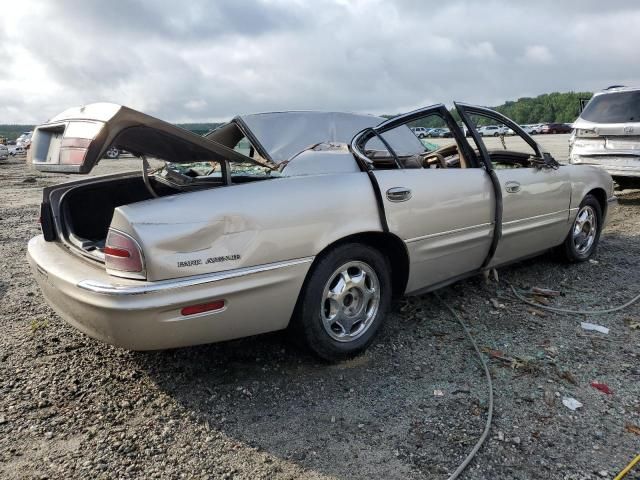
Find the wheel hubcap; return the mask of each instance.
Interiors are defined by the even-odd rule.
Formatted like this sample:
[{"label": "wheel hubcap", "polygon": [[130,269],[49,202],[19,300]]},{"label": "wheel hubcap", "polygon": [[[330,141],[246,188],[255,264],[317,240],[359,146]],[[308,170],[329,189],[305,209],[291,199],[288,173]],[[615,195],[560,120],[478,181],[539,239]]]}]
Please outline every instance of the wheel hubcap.
[{"label": "wheel hubcap", "polygon": [[573,240],[575,248],[578,254],[583,255],[589,252],[593,245],[594,244],[597,231],[597,218],[594,210],[591,206],[587,205],[580,209],[573,226]]},{"label": "wheel hubcap", "polygon": [[380,289],[378,277],[375,272],[368,264],[358,261],[352,261],[335,270],[326,284],[323,293],[321,309],[321,315],[323,326],[328,335],[335,340],[342,342],[353,341],[363,335],[371,325],[379,308],[380,300]]}]

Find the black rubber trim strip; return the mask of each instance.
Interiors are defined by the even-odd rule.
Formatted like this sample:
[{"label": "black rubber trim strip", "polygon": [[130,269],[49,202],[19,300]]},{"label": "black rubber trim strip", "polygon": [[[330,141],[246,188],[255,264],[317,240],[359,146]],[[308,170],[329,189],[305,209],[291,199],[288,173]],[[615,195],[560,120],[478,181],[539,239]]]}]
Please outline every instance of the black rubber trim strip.
[{"label": "black rubber trim strip", "polygon": [[[472,138],[477,146],[486,171],[490,178],[495,196],[494,227],[494,232],[491,244],[488,252],[480,268],[481,270],[486,268],[493,258],[498,246],[499,241],[502,236],[502,224],[503,206],[502,189],[499,180],[491,162],[490,156],[482,138],[477,131],[475,124],[467,114],[467,111],[492,118],[497,118],[489,113],[496,113],[487,109],[474,110],[474,106],[454,102],[454,105],[458,112],[462,121],[467,127]],[[514,124],[510,120],[509,124]]]},{"label": "black rubber trim strip", "polygon": [[383,144],[389,153],[393,156],[397,169],[405,169],[399,159],[398,155],[396,153],[387,141],[377,132],[375,128],[371,130],[375,135]]},{"label": "black rubber trim strip", "polygon": [[498,246],[498,244],[502,236],[502,227],[503,205],[502,190],[495,170],[492,169],[487,172],[488,173],[492,183],[496,199],[495,198],[494,233],[488,253],[480,268],[485,269],[493,258]]},{"label": "black rubber trim strip", "polygon": [[389,233],[389,229],[387,221],[381,190],[373,171],[367,170],[366,172],[371,182],[377,202],[379,215],[382,228],[385,233]]},{"label": "black rubber trim strip", "polygon": [[41,228],[45,241],[50,242],[56,240],[56,235],[51,207],[48,202],[42,202],[40,210],[40,220]]}]

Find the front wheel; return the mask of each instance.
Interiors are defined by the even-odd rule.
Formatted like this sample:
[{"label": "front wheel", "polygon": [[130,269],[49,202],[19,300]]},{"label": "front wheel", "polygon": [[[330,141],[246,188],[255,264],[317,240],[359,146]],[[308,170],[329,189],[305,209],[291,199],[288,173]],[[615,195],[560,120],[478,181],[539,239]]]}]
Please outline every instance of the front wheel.
[{"label": "front wheel", "polygon": [[588,260],[596,250],[599,240],[602,227],[602,210],[598,201],[593,195],[589,194],[584,199],[580,206],[572,227],[560,250],[564,259],[570,262],[580,262]]},{"label": "front wheel", "polygon": [[373,340],[385,317],[391,301],[391,285],[388,262],[380,252],[366,245],[353,243],[339,246],[321,258],[311,272],[297,305],[291,324],[291,331],[295,338],[320,357],[329,361],[338,361],[355,355],[366,349]]}]

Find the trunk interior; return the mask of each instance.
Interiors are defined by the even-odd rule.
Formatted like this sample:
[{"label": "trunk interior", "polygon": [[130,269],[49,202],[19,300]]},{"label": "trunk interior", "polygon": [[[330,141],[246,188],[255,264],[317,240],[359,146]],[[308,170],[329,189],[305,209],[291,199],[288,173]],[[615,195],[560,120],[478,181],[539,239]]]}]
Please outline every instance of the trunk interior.
[{"label": "trunk interior", "polygon": [[[73,245],[101,260],[103,259],[102,251],[114,211],[117,207],[154,198],[144,184],[142,177],[139,177],[128,177],[109,181],[77,186],[67,192],[61,204],[61,211],[63,224],[66,231],[64,236]],[[179,193],[179,190],[152,180],[154,189],[159,197]]]},{"label": "trunk interior", "polygon": [[[62,229],[61,236],[65,241],[96,260],[104,261],[103,249],[110,225],[112,221],[114,211],[117,207],[155,198],[145,184],[142,175],[102,180],[90,180],[85,184],[81,184],[71,187],[61,198],[59,207]],[[216,188],[224,185],[222,177],[213,177],[201,182],[187,175],[165,172],[165,174],[150,176],[148,180],[157,197],[161,197],[198,190]],[[244,183],[258,180],[250,177],[240,177],[234,177],[234,183]]]}]

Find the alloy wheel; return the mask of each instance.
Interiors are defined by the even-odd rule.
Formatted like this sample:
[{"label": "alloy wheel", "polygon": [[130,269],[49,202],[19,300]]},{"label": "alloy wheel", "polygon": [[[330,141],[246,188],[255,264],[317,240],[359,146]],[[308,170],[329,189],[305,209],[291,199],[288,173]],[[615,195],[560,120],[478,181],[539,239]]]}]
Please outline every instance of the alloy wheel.
[{"label": "alloy wheel", "polygon": [[362,336],[371,326],[380,306],[380,282],[373,268],[363,261],[351,261],[336,269],[330,277],[323,290],[321,310],[321,317],[323,326],[327,334],[333,339],[340,342],[348,342],[353,341]]},{"label": "alloy wheel", "polygon": [[589,205],[585,205],[579,211],[573,226],[572,235],[574,245],[576,252],[580,255],[584,255],[588,253],[594,244],[597,232],[597,216],[593,207]]}]

